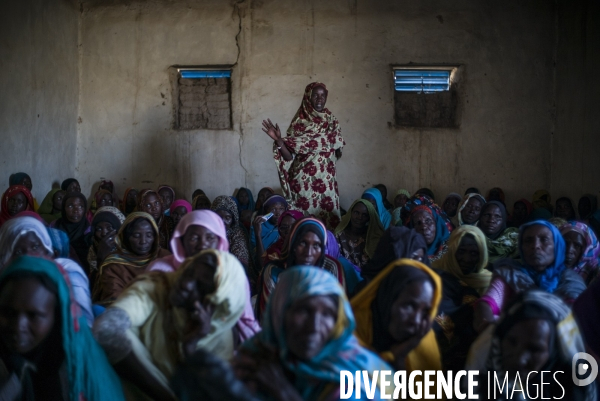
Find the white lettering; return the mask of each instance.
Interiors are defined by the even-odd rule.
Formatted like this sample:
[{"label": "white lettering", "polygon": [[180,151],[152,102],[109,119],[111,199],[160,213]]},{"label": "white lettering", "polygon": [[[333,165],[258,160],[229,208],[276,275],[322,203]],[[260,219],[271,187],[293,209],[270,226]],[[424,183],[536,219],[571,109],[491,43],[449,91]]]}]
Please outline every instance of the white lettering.
[{"label": "white lettering", "polygon": [[478,381],[476,381],[476,376],[480,375],[478,371],[468,371],[468,398],[471,399],[476,399],[476,397],[474,391],[475,386],[478,386]]},{"label": "white lettering", "polygon": [[452,399],[454,395],[452,389],[452,371],[447,371],[447,380],[445,375],[440,372],[437,377],[437,398],[440,399],[442,398],[442,391],[444,391],[446,399]]},{"label": "white lettering", "polygon": [[466,372],[463,370],[457,372],[454,381],[454,388],[455,398],[460,399],[464,399],[466,398],[466,394],[462,393],[460,390],[460,378],[464,376],[466,376]]},{"label": "white lettering", "polygon": [[353,381],[353,376],[351,372],[344,370],[340,371],[340,399],[349,399],[352,395],[352,387],[354,386]]},{"label": "white lettering", "polygon": [[[406,399],[407,395],[406,382],[406,371],[402,370],[403,371],[396,371],[394,375],[394,383],[395,389],[393,395],[393,399]],[[401,398],[399,393],[402,390]]]},{"label": "white lettering", "polygon": [[370,380],[368,371],[363,371],[363,377],[365,388],[365,393],[367,398],[370,399],[374,399],[375,395],[377,379],[380,371],[374,370],[372,380]]},{"label": "white lettering", "polygon": [[[409,396],[414,399],[421,399],[422,397],[422,384],[421,380],[420,380],[415,383],[415,377],[417,376],[421,376],[422,372],[419,370],[415,370],[410,373],[409,380]],[[414,391],[415,386],[417,388],[417,392]]]},{"label": "white lettering", "polygon": [[[516,392],[520,392],[522,393],[522,397],[525,398],[525,391],[523,388],[522,382],[519,373],[517,372],[515,377],[515,381],[511,392],[510,399],[514,399],[514,393]],[[517,383],[518,381],[518,385],[517,387]]]},{"label": "white lettering", "polygon": [[528,398],[532,399],[533,400],[538,398],[539,396],[539,385],[534,383],[532,385],[536,390],[535,395],[533,398],[529,393],[529,382],[530,376],[531,374],[535,374],[538,372],[534,371],[530,371],[527,376],[527,385],[526,390]]},{"label": "white lettering", "polygon": [[391,375],[391,371],[382,371],[380,377],[380,398],[383,399],[391,399],[391,396],[387,391],[388,386],[392,383],[386,377]]},{"label": "white lettering", "polygon": [[555,399],[563,399],[565,395],[565,390],[563,386],[561,385],[560,381],[556,378],[556,374],[560,373],[564,373],[564,371],[558,371],[553,374],[553,377],[556,382],[561,388],[563,392],[561,397],[552,397]]}]

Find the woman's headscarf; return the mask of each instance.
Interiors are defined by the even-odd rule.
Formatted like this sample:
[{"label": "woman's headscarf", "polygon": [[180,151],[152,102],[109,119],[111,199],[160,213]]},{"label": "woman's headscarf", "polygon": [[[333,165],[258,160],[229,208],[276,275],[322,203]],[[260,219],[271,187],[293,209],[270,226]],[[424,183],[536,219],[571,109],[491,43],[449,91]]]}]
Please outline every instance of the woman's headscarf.
[{"label": "woman's headscarf", "polygon": [[[438,260],[433,263],[433,267],[449,272],[469,286],[475,289],[481,296],[488,287],[493,274],[484,268],[488,265],[488,251],[486,243],[486,238],[482,231],[477,227],[468,225],[463,225],[452,232],[448,242],[448,252]],[[456,258],[456,253],[465,235],[471,235],[475,240],[479,250],[479,260],[475,269],[472,273],[464,274]]]},{"label": "woman's headscarf", "polygon": [[192,206],[193,210],[199,210],[195,207],[197,207],[197,204],[200,199],[204,199],[208,205],[211,205],[211,202],[209,198],[203,193],[202,194],[198,194],[197,196],[193,198],[192,202]]},{"label": "woman's headscarf", "polygon": [[[238,201],[240,211],[240,215],[243,210],[247,210],[254,211],[255,209],[256,204],[251,191],[247,188],[243,187],[240,187],[236,194],[236,198]],[[239,202],[240,198],[240,194],[243,190],[244,191],[246,192],[248,196],[249,202],[246,206],[240,204]]]},{"label": "woman's headscarf", "polygon": [[8,264],[12,257],[16,244],[22,236],[27,234],[30,232],[34,232],[48,253],[53,255],[54,252],[53,247],[45,226],[35,218],[31,217],[20,217],[7,221],[0,229],[0,269],[1,269]]},{"label": "woman's headscarf", "polygon": [[408,190],[404,189],[399,189],[396,193],[394,197],[394,199],[399,195],[404,195],[408,198],[412,197]]},{"label": "woman's headscarf", "polygon": [[94,205],[97,209],[97,207],[101,202],[102,197],[106,194],[110,195],[113,201],[113,205],[118,205],[118,201],[114,198],[114,196],[112,192],[106,189],[99,189],[94,196],[95,205]]},{"label": "woman's headscarf", "polygon": [[[433,284],[434,291],[430,318],[431,322],[435,318],[442,295],[442,282],[438,275],[423,263],[410,259],[398,259],[387,266],[383,271],[352,299],[351,304],[357,322],[356,335],[362,342],[378,350],[380,355],[386,360],[392,361],[395,359],[387,347],[391,346],[391,340],[387,326],[389,322],[392,305],[406,286],[412,282],[427,280]],[[421,341],[406,357],[406,367],[408,371],[421,370],[441,370],[441,358],[434,332],[430,330]]]},{"label": "woman's headscarf", "polygon": [[370,259],[375,255],[375,251],[379,242],[381,237],[383,236],[384,230],[380,222],[379,216],[371,203],[368,200],[360,199],[354,201],[349,210],[342,218],[340,223],[335,230],[335,234],[338,234],[345,230],[351,222],[352,212],[354,208],[357,204],[362,203],[367,209],[370,218],[366,234],[365,252]]},{"label": "woman's headscarf", "polygon": [[[91,224],[93,234],[96,226],[104,221],[110,223],[113,229],[118,232],[125,220],[125,217],[120,210],[113,206],[106,206],[98,209],[95,214]],[[97,255],[96,251],[98,246],[98,241],[92,233],[92,245],[89,250],[87,260],[90,267],[93,270],[97,269]]]},{"label": "woman's headscarf", "polygon": [[[465,224],[463,221],[461,213],[466,206],[470,199],[474,197],[480,200],[482,204],[482,209],[486,202],[486,201],[484,197],[478,193],[467,193],[462,199],[457,209],[457,216],[459,224],[459,226],[461,226]],[[472,224],[475,225],[477,224],[477,221]]]},{"label": "woman's headscarf", "polygon": [[54,321],[61,324],[61,335],[66,365],[67,381],[69,393],[64,396],[71,400],[87,400],[92,401],[115,400],[125,400],[123,393],[120,380],[111,367],[102,348],[96,342],[74,298],[66,272],[61,266],[50,260],[27,256],[21,256],[13,261],[0,276],[0,287],[13,277],[23,274],[31,273],[45,276],[55,284],[58,290],[58,308],[61,316]]},{"label": "woman's headscarf", "polygon": [[590,204],[590,211],[588,215],[584,216],[580,216],[580,219],[584,220],[587,219],[598,210],[598,203],[597,198],[595,195],[591,194],[584,194],[579,201],[580,203],[582,198],[587,198]]},{"label": "woman's headscarf", "polygon": [[600,254],[600,244],[594,232],[584,223],[573,221],[571,221],[559,228],[562,236],[572,231],[578,233],[584,238],[586,246],[582,253],[581,257],[574,268],[572,269],[577,273],[583,277],[587,284],[589,284],[589,280],[595,276],[598,269]]},{"label": "woman's headscarf", "polygon": [[290,266],[294,264],[294,256],[293,251],[296,240],[302,238],[303,235],[308,232],[312,232],[318,236],[322,244],[322,250],[321,255],[315,266],[322,267],[325,259],[325,250],[327,246],[327,230],[321,221],[315,218],[307,217],[296,222],[292,228],[288,237],[288,240],[282,254],[282,259],[287,260],[287,265]]},{"label": "woman's headscarf", "polygon": [[447,195],[442,204],[442,207],[444,207],[445,203],[450,199],[457,199],[459,203],[461,202],[462,198],[463,197],[459,194],[455,192],[452,192]]},{"label": "woman's headscarf", "polygon": [[532,204],[534,209],[540,208],[544,208],[552,212],[553,209],[551,201],[551,197],[549,192],[545,190],[536,190],[533,196],[533,200]]},{"label": "woman's headscarf", "polygon": [[59,188],[54,188],[48,192],[41,204],[38,210],[38,212],[43,219],[48,223],[50,223],[55,220],[59,219],[62,216],[60,211],[56,213],[52,214],[54,208],[53,199],[55,194],[62,190]]},{"label": "woman's headscarf", "polygon": [[[102,272],[103,267],[109,264],[119,264],[126,265],[138,268],[147,266],[152,260],[156,259],[160,251],[159,238],[159,230],[152,216],[144,212],[133,212],[125,220],[119,230],[115,242],[117,250],[106,258],[99,270]],[[138,255],[134,253],[124,245],[129,241],[125,237],[125,229],[139,219],[145,219],[150,223],[153,229],[155,237],[150,252],[146,255]]]},{"label": "woman's headscarf", "polygon": [[[264,201],[259,203],[258,198],[255,205],[255,209],[259,215],[263,215],[264,213],[263,205]],[[266,189],[267,190],[271,193],[265,197],[265,200],[270,196],[276,193],[275,192],[271,187],[264,187],[260,189],[259,193],[260,195],[260,192]]]},{"label": "woman's headscarf", "polygon": [[562,201],[567,201],[571,210],[570,215],[565,219],[568,221],[575,220],[576,218],[576,211],[574,205],[572,201],[569,197],[564,196],[559,198],[558,198],[555,203],[556,207],[554,211],[554,216],[556,216],[557,211],[558,207],[558,203]]},{"label": "woman's headscarf", "polygon": [[[317,400],[326,395],[327,391],[339,384],[341,370],[356,371],[366,371],[370,374],[376,370],[390,370],[390,368],[374,354],[361,346],[353,333],[356,327],[353,313],[344,291],[334,276],[319,268],[304,266],[296,266],[280,274],[278,282],[267,304],[263,322],[263,331],[244,344],[243,348],[252,353],[259,353],[265,348],[275,348],[282,364],[293,374],[293,384],[304,400]],[[298,360],[291,354],[286,339],[285,318],[290,308],[295,302],[313,296],[335,296],[338,304],[338,315],[331,337],[316,356],[308,360]]]},{"label": "woman's headscarf", "polygon": [[181,199],[173,201],[170,207],[170,211],[172,214],[174,210],[179,207],[184,207],[189,214],[192,210],[192,207],[190,203],[183,199]]},{"label": "woman's headscarf", "polygon": [[73,178],[67,178],[69,179],[65,179],[61,184],[61,188],[63,191],[67,191],[67,189],[73,182],[77,182],[79,181]]},{"label": "woman's headscarf", "polygon": [[34,208],[33,198],[29,190],[25,186],[21,185],[11,185],[5,192],[2,196],[0,203],[0,227],[7,221],[15,216],[10,216],[8,208],[8,200],[10,199],[19,193],[21,193],[25,196],[27,203],[26,209],[24,210],[33,211]]},{"label": "woman's headscarf", "polygon": [[[490,189],[486,198],[486,201],[495,201],[493,200],[499,201],[503,203],[505,202],[505,196],[504,192],[501,188],[497,187],[493,187],[495,188]],[[491,195],[493,191],[496,191],[498,194],[498,198],[496,199],[491,198]]]},{"label": "woman's headscarf", "polygon": [[[378,189],[374,188],[370,188],[362,193],[362,199],[368,200],[371,199],[375,200],[377,207],[376,211],[378,215],[381,222],[382,228],[385,230],[390,226],[392,218],[391,214],[386,209],[384,205],[381,193]],[[344,216],[351,215],[351,208],[349,213]]]},{"label": "woman's headscarf", "polygon": [[[56,223],[55,228],[59,229],[67,233],[70,241],[72,242],[82,237],[90,225],[85,215],[85,211],[87,210],[87,200],[85,196],[78,192],[70,192],[65,195],[62,206],[61,217]],[[69,221],[66,214],[66,210],[67,200],[72,198],[79,198],[83,203],[83,211],[81,220],[76,223]]]},{"label": "woman's headscarf", "polygon": [[223,195],[224,196],[219,196],[212,202],[211,209],[215,213],[221,210],[229,213],[232,217],[232,222],[226,231],[229,244],[229,251],[236,256],[241,263],[248,267],[251,261],[248,247],[248,243],[244,232],[239,223],[239,215],[238,208],[232,197]]},{"label": "woman's headscarf", "polygon": [[424,210],[431,214],[435,222],[436,228],[436,235],[434,240],[427,248],[427,254],[431,261],[439,259],[446,251],[446,244],[451,232],[454,228],[448,216],[443,212],[439,206],[432,201],[429,197],[422,195],[415,195],[406,204],[402,211],[403,218],[407,227],[413,228],[412,221],[412,214],[420,210]]},{"label": "woman's headscarf", "polygon": [[[279,260],[283,251],[285,244],[285,239],[279,236],[278,240],[274,243],[266,250],[262,261],[266,264],[270,261]],[[303,213],[298,211],[292,210],[287,210],[280,216],[277,222],[278,229],[283,220],[287,215],[293,218],[297,221],[304,217]],[[331,243],[328,241],[328,245]]]},{"label": "woman's headscarf", "polygon": [[[127,201],[130,190],[131,191],[136,189],[132,187],[130,187],[125,190],[125,191],[122,199],[120,203],[120,209],[123,213],[127,213]],[[137,204],[137,198],[136,200],[136,206]],[[135,209],[135,205],[134,208],[132,209]]]},{"label": "woman's headscarf", "polygon": [[31,181],[31,180],[30,176],[26,173],[22,172],[18,172],[20,173],[15,173],[10,175],[9,180],[9,186],[18,185],[22,185],[23,180],[27,178]]}]

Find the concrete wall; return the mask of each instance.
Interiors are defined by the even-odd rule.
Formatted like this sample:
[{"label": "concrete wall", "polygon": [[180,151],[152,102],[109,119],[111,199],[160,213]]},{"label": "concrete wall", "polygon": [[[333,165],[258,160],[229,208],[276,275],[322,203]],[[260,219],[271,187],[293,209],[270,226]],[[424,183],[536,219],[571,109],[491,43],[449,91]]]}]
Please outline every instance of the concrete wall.
[{"label": "concrete wall", "polygon": [[597,21],[600,14],[600,3],[592,0],[583,0],[575,2],[559,2],[557,21],[556,105],[556,129],[553,137],[552,156],[552,192],[555,198],[566,195],[571,196],[576,203],[578,197],[585,193],[600,194],[598,175],[600,168],[600,159],[597,154],[600,147],[600,120],[597,115],[600,104],[600,81],[597,75],[597,67],[600,63],[600,55],[598,48],[600,41],[600,26]]},{"label": "concrete wall", "polygon": [[0,18],[0,98],[0,186],[2,192],[7,188],[9,174],[21,171],[28,172],[32,176],[34,194],[40,203],[54,181],[73,176],[76,165],[78,89],[78,8],[73,3],[63,0],[30,0],[22,1],[3,2]]},{"label": "concrete wall", "polygon": [[[506,189],[509,200],[532,195],[535,189],[551,186],[551,142],[554,98],[555,4],[545,0],[496,2],[431,0],[421,1],[329,0],[325,2],[288,0],[248,0],[237,3],[219,0],[122,2],[84,1],[82,14],[81,121],[78,142],[78,176],[85,189],[105,177],[113,179],[121,192],[128,185],[155,187],[165,182],[175,185],[180,195],[189,197],[193,188],[203,187],[211,198],[244,185],[256,191],[263,186],[279,186],[269,139],[261,130],[261,121],[268,117],[285,129],[299,106],[305,85],[316,80],[327,83],[330,93],[327,105],[340,120],[347,147],[337,170],[343,205],[347,206],[367,186],[384,181],[392,191],[400,187],[412,190],[429,185],[441,199],[448,192],[476,185],[484,191],[496,185]],[[410,62],[462,64],[465,68],[460,83],[462,116],[459,129],[398,129],[393,127],[393,91],[390,65]],[[204,65],[235,64],[232,81],[233,131],[172,131],[172,95],[168,69],[174,65]]]}]

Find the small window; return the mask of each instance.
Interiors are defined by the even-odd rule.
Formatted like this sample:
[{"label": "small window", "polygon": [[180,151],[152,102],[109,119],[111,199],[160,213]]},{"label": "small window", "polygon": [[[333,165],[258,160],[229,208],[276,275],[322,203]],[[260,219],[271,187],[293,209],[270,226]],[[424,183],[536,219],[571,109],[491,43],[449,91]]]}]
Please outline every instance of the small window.
[{"label": "small window", "polygon": [[195,130],[199,129],[222,130],[232,129],[231,100],[231,69],[187,68],[178,68],[177,73],[177,102],[175,106],[176,111],[175,128],[181,130]]},{"label": "small window", "polygon": [[437,128],[457,128],[459,124],[459,107],[458,78],[461,67],[457,66],[424,66],[406,65],[406,66],[392,66],[394,91],[394,119],[396,127]]}]

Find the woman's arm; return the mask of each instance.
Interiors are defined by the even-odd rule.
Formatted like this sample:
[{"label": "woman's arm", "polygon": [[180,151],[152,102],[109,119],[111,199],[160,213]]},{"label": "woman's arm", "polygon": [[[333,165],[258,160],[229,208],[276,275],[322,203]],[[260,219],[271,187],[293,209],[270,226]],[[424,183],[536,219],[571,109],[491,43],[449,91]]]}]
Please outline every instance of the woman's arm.
[{"label": "woman's arm", "polygon": [[289,161],[293,159],[292,153],[290,152],[281,136],[281,133],[277,123],[277,125],[273,124],[270,119],[266,120],[263,120],[263,131],[270,137],[274,140],[277,147],[284,160]]}]

